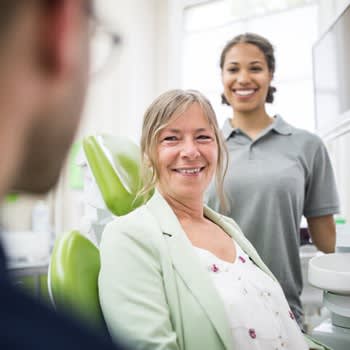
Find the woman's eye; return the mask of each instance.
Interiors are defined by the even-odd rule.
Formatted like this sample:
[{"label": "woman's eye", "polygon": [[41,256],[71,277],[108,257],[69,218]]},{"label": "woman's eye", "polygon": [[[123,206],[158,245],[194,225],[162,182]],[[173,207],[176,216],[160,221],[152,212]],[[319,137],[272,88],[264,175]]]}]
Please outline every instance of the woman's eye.
[{"label": "woman's eye", "polygon": [[258,72],[262,71],[262,68],[257,66],[258,67],[253,67],[250,69],[254,72]]},{"label": "woman's eye", "polygon": [[198,140],[203,141],[211,140],[213,138],[208,135],[201,135],[197,137]]},{"label": "woman's eye", "polygon": [[163,138],[163,141],[176,141],[177,139],[177,137],[175,136],[167,136]]},{"label": "woman's eye", "polygon": [[238,68],[230,68],[229,67],[228,72],[233,73],[234,73],[238,72]]}]

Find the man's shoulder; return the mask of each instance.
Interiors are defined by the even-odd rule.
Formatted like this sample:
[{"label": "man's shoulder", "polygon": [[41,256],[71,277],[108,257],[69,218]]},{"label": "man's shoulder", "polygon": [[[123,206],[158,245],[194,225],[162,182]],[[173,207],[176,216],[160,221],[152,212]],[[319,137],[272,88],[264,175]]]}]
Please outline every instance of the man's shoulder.
[{"label": "man's shoulder", "polygon": [[10,282],[2,280],[0,291],[0,308],[1,312],[0,323],[0,349],[15,349],[19,348],[34,349],[38,349],[45,348],[53,350],[67,350],[80,348],[84,349],[115,350],[121,350],[125,348],[112,342],[108,337],[104,337],[81,325],[76,321],[67,316],[57,313],[47,305],[40,302],[23,292],[12,286]]}]

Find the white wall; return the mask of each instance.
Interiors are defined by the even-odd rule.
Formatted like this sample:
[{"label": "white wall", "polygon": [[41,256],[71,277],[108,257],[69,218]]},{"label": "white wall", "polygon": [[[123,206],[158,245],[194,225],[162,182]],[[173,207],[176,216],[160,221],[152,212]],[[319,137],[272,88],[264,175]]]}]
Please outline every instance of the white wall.
[{"label": "white wall", "polygon": [[84,121],[79,135],[103,132],[127,135],[138,142],[140,136],[142,116],[146,108],[157,95],[167,89],[177,86],[180,59],[178,34],[181,29],[181,0],[110,0],[105,2],[107,6],[103,12],[103,17],[122,37],[120,52],[116,55],[115,62],[111,62],[109,69],[99,76],[92,79],[87,102]]},{"label": "white wall", "polygon": [[181,50],[182,46],[182,20],[183,0],[158,0],[157,15],[156,39],[157,43],[155,48],[156,52],[156,62],[155,91],[157,95],[169,89],[179,88],[181,81],[181,70],[182,54]]},{"label": "white wall", "polygon": [[110,0],[104,2],[108,4],[102,14],[103,18],[122,36],[122,42],[119,54],[106,72],[92,80],[87,101],[84,121],[78,136],[99,132],[119,133],[130,137],[138,141],[141,129],[141,123],[144,111],[156,96],[168,89],[179,87],[181,67],[182,11],[183,7],[182,0]]},{"label": "white wall", "polygon": [[121,35],[122,42],[115,55],[105,71],[92,78],[87,101],[83,125],[80,131],[80,135],[92,134],[104,132],[127,135],[137,140],[141,117],[145,108],[154,96],[155,85],[156,59],[155,49],[156,43],[157,0],[110,0],[105,2],[106,6],[102,14],[103,20]]},{"label": "white wall", "polygon": [[[341,215],[346,218],[347,222],[350,222],[350,169],[349,154],[348,150],[350,149],[350,134],[344,134],[346,135],[339,136],[334,139],[326,140],[326,143],[330,154],[335,172],[341,205]],[[319,29],[320,36],[324,33],[333,22],[337,18],[350,2],[349,0],[320,0]]]},{"label": "white wall", "polygon": [[345,8],[349,3],[349,0],[319,0],[319,29],[320,35],[330,26],[337,17]]}]

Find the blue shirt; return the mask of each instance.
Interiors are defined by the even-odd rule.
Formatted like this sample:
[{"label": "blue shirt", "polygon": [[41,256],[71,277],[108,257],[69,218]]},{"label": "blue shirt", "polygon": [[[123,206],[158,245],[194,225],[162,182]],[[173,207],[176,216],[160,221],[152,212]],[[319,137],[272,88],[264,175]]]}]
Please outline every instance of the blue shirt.
[{"label": "blue shirt", "polygon": [[122,350],[127,348],[117,344],[113,344],[110,338],[104,337],[94,333],[92,329],[88,330],[70,318],[56,312],[13,286],[7,274],[5,257],[0,243],[0,350],[13,349],[40,350],[40,349],[61,350],[74,350],[78,349],[91,350]]}]

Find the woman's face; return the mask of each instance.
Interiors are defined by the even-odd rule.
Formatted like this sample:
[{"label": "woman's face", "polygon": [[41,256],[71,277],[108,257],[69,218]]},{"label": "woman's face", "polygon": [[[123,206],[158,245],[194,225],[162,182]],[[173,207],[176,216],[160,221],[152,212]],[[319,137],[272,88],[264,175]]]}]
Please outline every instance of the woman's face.
[{"label": "woman's face", "polygon": [[202,199],[203,193],[207,188],[215,172],[218,159],[218,147],[213,129],[210,125],[207,119],[198,103],[192,103],[181,116],[172,118],[166,128],[161,131],[159,136],[157,149],[158,169],[159,174],[158,187],[162,194],[166,195],[179,199]]},{"label": "woman's face", "polygon": [[272,75],[268,68],[267,62],[263,52],[256,45],[245,43],[240,43],[235,45],[227,52],[223,66],[222,73],[222,81],[224,88],[224,95],[229,103],[237,113],[248,113],[265,111],[265,104],[266,98],[272,77]]}]

